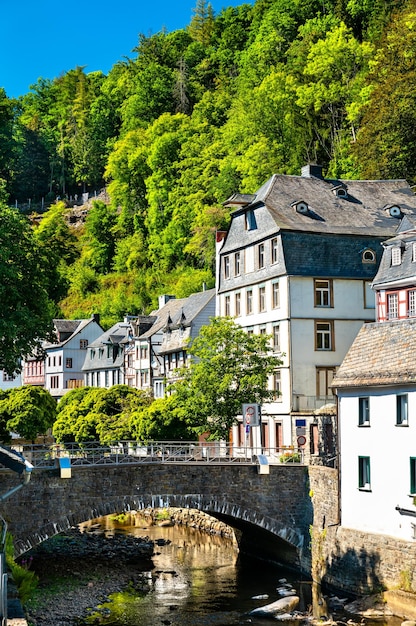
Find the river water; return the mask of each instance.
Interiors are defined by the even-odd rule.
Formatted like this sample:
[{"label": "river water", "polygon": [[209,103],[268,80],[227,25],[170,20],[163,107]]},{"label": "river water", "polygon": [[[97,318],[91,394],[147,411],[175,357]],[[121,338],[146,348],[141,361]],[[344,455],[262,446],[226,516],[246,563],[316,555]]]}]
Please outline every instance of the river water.
[{"label": "river water", "polygon": [[[136,526],[118,526],[106,518],[100,522],[109,532],[123,532],[141,537],[146,536],[155,541],[161,539],[168,542],[164,545],[156,545],[152,569],[142,575],[146,590],[113,594],[111,602],[102,606],[99,614],[94,615],[83,624],[99,623],[114,626],[152,626],[160,624],[176,626],[216,626],[232,624],[258,624],[277,623],[273,620],[256,620],[247,614],[251,610],[280,598],[276,588],[283,585],[283,580],[292,583],[301,600],[299,610],[307,610],[310,603],[310,583],[300,580],[297,574],[259,561],[247,560],[239,556],[235,541],[221,537],[200,532],[192,528],[177,526],[168,527],[148,526],[144,529]],[[263,598],[254,599],[257,595]]]}]

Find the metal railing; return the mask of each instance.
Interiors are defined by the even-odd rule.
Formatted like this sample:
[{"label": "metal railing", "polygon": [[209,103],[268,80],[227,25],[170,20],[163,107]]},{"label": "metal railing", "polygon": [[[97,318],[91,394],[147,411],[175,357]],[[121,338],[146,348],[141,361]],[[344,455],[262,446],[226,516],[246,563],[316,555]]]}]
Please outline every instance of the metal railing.
[{"label": "metal railing", "polygon": [[57,467],[60,458],[69,458],[71,467],[85,466],[131,465],[155,463],[220,464],[244,464],[249,465],[258,463],[258,455],[266,456],[268,464],[304,464],[304,451],[300,448],[289,447],[275,448],[227,445],[221,442],[157,442],[143,443],[131,441],[123,441],[113,445],[105,446],[96,442],[37,445],[26,444],[11,446],[21,454],[33,465],[34,469],[49,469]]}]

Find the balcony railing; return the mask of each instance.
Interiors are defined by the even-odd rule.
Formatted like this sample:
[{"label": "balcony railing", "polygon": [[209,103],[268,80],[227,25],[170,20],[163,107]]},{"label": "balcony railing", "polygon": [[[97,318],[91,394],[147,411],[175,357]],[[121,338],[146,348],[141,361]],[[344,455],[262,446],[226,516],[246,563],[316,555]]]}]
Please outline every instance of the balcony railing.
[{"label": "balcony railing", "polygon": [[320,396],[309,396],[297,394],[294,394],[292,398],[292,410],[295,412],[302,412],[315,411],[321,409],[325,406],[331,407],[336,405],[336,398],[334,395]]},{"label": "balcony railing", "polygon": [[70,458],[72,468],[79,466],[96,466],[146,464],[152,463],[223,464],[244,464],[249,465],[256,464],[259,455],[266,456],[268,464],[304,464],[304,449],[292,447],[270,448],[255,446],[244,446],[227,445],[220,442],[209,442],[205,443],[191,442],[157,442],[143,443],[131,441],[124,441],[113,445],[104,446],[96,442],[43,445],[27,444],[12,446],[19,452],[37,469],[49,469],[57,467],[60,458]]}]

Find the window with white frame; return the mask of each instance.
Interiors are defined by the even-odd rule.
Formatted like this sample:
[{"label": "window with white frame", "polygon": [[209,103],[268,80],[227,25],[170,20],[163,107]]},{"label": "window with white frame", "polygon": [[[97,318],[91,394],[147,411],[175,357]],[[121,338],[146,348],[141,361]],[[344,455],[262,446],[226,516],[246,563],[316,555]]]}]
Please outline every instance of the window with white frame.
[{"label": "window with white frame", "polygon": [[280,306],[280,288],[279,281],[276,281],[272,283],[272,305],[273,309],[281,307]]},{"label": "window with white frame", "polygon": [[148,370],[142,370],[140,373],[140,383],[141,387],[148,385],[149,381],[149,374]]},{"label": "window with white frame", "polygon": [[241,272],[241,257],[240,252],[236,252],[234,256],[234,270],[235,276],[239,276]]},{"label": "window with white frame", "polygon": [[157,398],[163,398],[164,396],[164,382],[162,381],[155,381],[154,384],[154,397]]},{"label": "window with white frame", "polygon": [[224,315],[226,316],[230,316],[231,312],[230,299],[230,295],[226,295],[224,299]]},{"label": "window with white frame", "polygon": [[376,263],[376,255],[374,251],[368,248],[362,252],[362,262],[365,263],[369,263],[373,264]]},{"label": "window with white frame", "polygon": [[14,380],[14,376],[9,374],[4,371],[3,372],[3,381],[6,382],[10,382]]},{"label": "window with white frame", "polygon": [[401,264],[401,250],[400,246],[393,246],[391,250],[391,260],[392,266],[396,266]]},{"label": "window with white frame", "polygon": [[314,297],[315,307],[329,307],[333,306],[332,299],[332,281],[330,280],[314,279]]},{"label": "window with white frame", "polygon": [[415,496],[416,492],[416,457],[410,457],[410,494]]},{"label": "window with white frame", "polygon": [[59,376],[51,376],[50,381],[50,383],[51,389],[58,389],[59,387]]},{"label": "window with white frame", "polygon": [[412,247],[412,262],[416,262],[416,242],[413,242]]},{"label": "window with white frame", "polygon": [[359,426],[370,426],[370,410],[369,397],[358,397],[359,409],[359,415],[358,422]]},{"label": "window with white frame", "polygon": [[274,351],[279,352],[280,350],[280,325],[278,324],[274,324],[272,328],[272,333],[273,347]]},{"label": "window with white frame", "polygon": [[416,316],[416,290],[410,290],[408,293],[408,317],[412,317]]},{"label": "window with white frame", "polygon": [[279,258],[278,239],[274,237],[271,241],[271,260],[272,264],[276,264],[278,262]]},{"label": "window with white frame", "polygon": [[358,485],[359,489],[364,490],[371,490],[370,464],[370,456],[358,456]]},{"label": "window with white frame", "polygon": [[238,292],[236,293],[235,294],[235,314],[237,317],[241,315],[241,294],[242,293]]},{"label": "window with white frame", "polygon": [[140,347],[140,359],[147,359],[148,357],[148,345],[146,344],[141,344]]},{"label": "window with white frame", "polygon": [[265,247],[264,243],[258,245],[258,251],[257,249],[258,257],[258,265],[259,269],[264,268],[265,266]]},{"label": "window with white frame", "polygon": [[226,279],[230,278],[230,258],[229,256],[225,256],[223,257],[224,263],[224,278]]},{"label": "window with white frame", "polygon": [[315,321],[315,350],[334,350],[333,321]]},{"label": "window with white frame", "polygon": [[252,289],[248,289],[246,292],[246,314],[252,314],[253,312],[253,293]]},{"label": "window with white frame", "polygon": [[266,325],[261,325],[259,328],[259,334],[261,335],[265,335],[267,334],[267,330]]},{"label": "window with white frame", "polygon": [[396,396],[396,425],[401,426],[408,426],[408,394],[400,394]]},{"label": "window with white frame", "polygon": [[80,349],[86,349],[88,346],[88,339],[80,339]]},{"label": "window with white frame", "polygon": [[66,358],[65,363],[65,365],[67,369],[71,369],[73,366],[73,362],[72,358]]},{"label": "window with white frame", "polygon": [[387,294],[387,315],[389,320],[396,319],[398,319],[399,314],[398,307],[398,295],[396,292],[392,293]]},{"label": "window with white frame", "polygon": [[107,389],[110,385],[110,380],[109,371],[107,370],[105,370],[105,386]]},{"label": "window with white frame", "polygon": [[259,311],[263,313],[266,309],[266,287],[264,286],[260,286],[259,289]]},{"label": "window with white frame", "polygon": [[253,210],[251,209],[250,209],[246,211],[245,216],[245,229],[248,230],[253,230],[257,229],[257,227],[255,215]]}]

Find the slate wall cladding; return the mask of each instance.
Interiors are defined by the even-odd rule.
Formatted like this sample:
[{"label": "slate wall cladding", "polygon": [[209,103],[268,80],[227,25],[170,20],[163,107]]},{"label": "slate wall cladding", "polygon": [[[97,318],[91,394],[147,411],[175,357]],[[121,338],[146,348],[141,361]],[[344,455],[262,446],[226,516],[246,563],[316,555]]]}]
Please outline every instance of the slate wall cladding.
[{"label": "slate wall cladding", "polygon": [[[256,466],[156,465],[121,466],[73,469],[71,479],[61,479],[56,471],[33,471],[30,483],[0,504],[0,514],[5,518],[14,537],[17,554],[21,554],[40,542],[79,523],[107,514],[150,507],[174,506],[198,509],[227,521],[244,533],[248,528],[254,538],[256,529],[266,537],[274,536],[287,542],[293,554],[297,554],[297,564],[307,576],[311,571],[311,555],[318,545],[311,540],[310,527],[322,538],[319,548],[326,564],[325,581],[335,587],[353,593],[398,585],[402,573],[410,572],[416,590],[416,575],[412,573],[416,555],[416,543],[403,542],[383,535],[371,535],[339,527],[338,492],[338,475],[335,469],[316,466],[271,466],[269,475],[259,475]],[[16,475],[6,470],[0,470],[1,494],[16,486]]]}]

